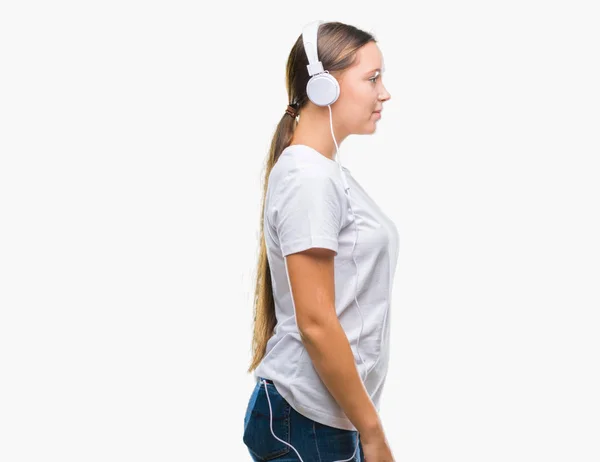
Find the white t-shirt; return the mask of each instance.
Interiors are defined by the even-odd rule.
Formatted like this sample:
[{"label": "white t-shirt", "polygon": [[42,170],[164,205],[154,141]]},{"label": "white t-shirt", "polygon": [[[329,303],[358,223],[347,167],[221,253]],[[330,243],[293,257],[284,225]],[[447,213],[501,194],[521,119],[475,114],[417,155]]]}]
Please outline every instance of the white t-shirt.
[{"label": "white t-shirt", "polygon": [[[271,274],[277,321],[274,334],[267,343],[265,356],[254,372],[254,378],[262,377],[271,379],[279,392],[296,411],[311,419],[328,426],[350,430],[357,430],[321,380],[303,344],[297,327],[285,256],[314,247],[328,248],[337,252],[334,259],[335,307],[338,318],[348,338],[359,374],[364,379],[364,385],[378,411],[388,366],[391,292],[398,255],[399,236],[395,225],[381,210],[352,176],[347,168],[343,167],[349,187],[349,196],[345,193],[339,164],[306,145],[293,145],[284,149],[269,175],[265,205],[264,233]],[[356,229],[349,202],[350,199],[358,227],[358,238],[353,252]],[[356,284],[356,268],[351,252],[358,265],[358,281]],[[361,312],[364,319],[364,327],[361,334]],[[359,346],[360,358],[356,349],[360,332]],[[356,307],[355,292],[360,311]]]}]

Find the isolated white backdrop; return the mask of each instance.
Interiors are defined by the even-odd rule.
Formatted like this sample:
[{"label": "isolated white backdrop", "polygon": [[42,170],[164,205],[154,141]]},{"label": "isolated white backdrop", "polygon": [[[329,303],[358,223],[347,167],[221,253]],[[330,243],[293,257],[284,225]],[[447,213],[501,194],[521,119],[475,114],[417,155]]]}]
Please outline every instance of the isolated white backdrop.
[{"label": "isolated white backdrop", "polygon": [[530,461],[600,461],[600,353],[599,86],[600,79],[598,14],[593,1],[258,2],[221,3],[114,1],[2,2],[0,18],[0,461],[249,461],[242,441],[243,417],[253,383],[246,371],[250,358],[252,291],[257,252],[263,165],[273,131],[286,106],[285,67],[288,53],[304,24],[315,19],[344,21],[375,33],[385,59],[384,82],[392,95],[374,136],[349,137],[341,146],[341,160],[397,225],[400,233],[400,253],[393,297],[392,352],[381,415],[397,461],[526,462]]}]

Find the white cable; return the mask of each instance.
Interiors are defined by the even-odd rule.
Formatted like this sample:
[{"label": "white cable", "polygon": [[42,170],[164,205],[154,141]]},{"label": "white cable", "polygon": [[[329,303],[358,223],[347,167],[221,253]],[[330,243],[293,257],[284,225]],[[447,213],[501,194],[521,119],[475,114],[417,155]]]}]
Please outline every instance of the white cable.
[{"label": "white cable", "polygon": [[[261,380],[263,383],[269,407],[270,415],[270,428],[271,432],[276,439],[281,442],[291,447],[296,453],[301,462],[303,462],[303,460],[298,452],[294,446],[279,438],[275,435],[273,430],[272,423],[272,410],[268,391],[267,386],[267,382],[261,378]],[[353,460],[359,445],[359,439],[360,437],[357,433],[357,443],[354,452],[351,457],[347,459],[334,461],[335,462],[349,462]]]},{"label": "white cable", "polygon": [[[369,372],[359,350],[359,342],[364,326],[364,319],[358,303],[357,297],[358,279],[358,265],[354,257],[354,249],[357,243],[358,229],[356,221],[356,217],[352,208],[350,198],[348,201],[354,219],[355,235],[351,254],[356,268],[355,291],[355,297],[354,299],[361,318],[361,328],[358,337],[356,350],[366,372],[364,380],[359,372],[359,375],[364,383]],[[270,400],[267,387],[267,383],[265,380],[261,379],[263,383],[268,402],[270,414],[270,428],[273,435],[277,440],[291,447],[296,453],[301,462],[303,462],[303,460],[294,446],[279,438],[274,434],[272,424],[272,412]],[[345,178],[345,174],[342,169],[341,161],[339,161],[339,148],[333,130],[331,105],[328,105],[330,117],[330,126],[332,135],[336,149],[336,159],[340,168],[341,175]],[[357,431],[357,442],[354,452],[351,457],[347,459],[334,461],[335,462],[349,462],[354,459],[360,443],[360,435]],[[349,192],[348,192],[350,188],[345,186],[345,191],[349,198]]]},{"label": "white cable", "polygon": [[[356,351],[366,371],[366,365],[360,353],[359,346],[360,337],[364,327],[364,319],[357,300],[358,276],[358,266],[354,256],[354,249],[356,245],[358,234],[358,228],[355,215],[352,206],[350,199],[349,187],[347,183],[346,177],[343,171],[341,161],[339,154],[339,147],[333,130],[332,113],[331,105],[328,105],[331,132],[334,143],[336,147],[336,159],[340,168],[340,172],[344,180],[346,190],[345,191],[348,196],[348,201],[354,220],[355,233],[354,238],[353,247],[351,253],[356,269],[355,288],[355,302],[361,318],[361,328],[358,335]],[[353,459],[358,449],[360,436],[357,431],[357,441],[354,453],[351,458],[343,461],[335,461],[338,462],[345,462]],[[368,370],[364,380],[359,372],[359,376],[364,383],[368,374]]]},{"label": "white cable", "polygon": [[276,436],[273,431],[272,424],[272,413],[270,400],[268,391],[267,387],[267,383],[265,380],[261,379],[263,383],[265,389],[265,393],[267,397],[270,413],[270,426],[271,432],[276,439],[285,444],[291,447],[296,453],[301,462],[303,462],[303,460],[297,450],[290,444],[285,441],[284,441]]},{"label": "white cable", "polygon": [[[357,341],[357,353],[366,371],[365,378],[360,377],[363,382],[365,381],[369,372],[366,367],[366,365],[361,355],[360,356],[359,345],[360,337],[364,327],[364,318],[360,309],[357,298],[358,281],[359,277],[358,265],[354,257],[354,249],[357,242],[358,232],[358,228],[355,215],[351,204],[349,191],[347,192],[349,205],[354,219],[355,235],[353,246],[351,254],[356,268],[355,289],[355,297],[354,299],[356,303],[357,309],[361,317],[361,327]],[[332,135],[336,149],[336,159],[340,168],[341,173],[345,179],[345,174],[342,169],[341,160],[339,160],[339,148],[334,134],[332,122],[332,113],[331,106],[328,105],[330,116],[330,126]],[[349,186],[347,190],[350,190]]]}]

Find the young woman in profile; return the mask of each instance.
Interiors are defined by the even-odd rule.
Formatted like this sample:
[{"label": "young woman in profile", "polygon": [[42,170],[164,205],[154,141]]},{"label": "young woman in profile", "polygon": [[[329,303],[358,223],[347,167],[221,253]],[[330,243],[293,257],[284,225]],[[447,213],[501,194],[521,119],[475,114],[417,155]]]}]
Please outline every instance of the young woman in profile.
[{"label": "young woman in profile", "polygon": [[[394,461],[379,415],[379,404],[388,368],[391,294],[398,253],[398,233],[394,224],[373,201],[345,167],[339,163],[338,146],[350,134],[374,134],[384,104],[391,96],[382,83],[383,58],[375,38],[367,32],[343,23],[317,21],[308,25],[291,49],[286,68],[287,90],[290,103],[277,126],[267,159],[260,230],[260,248],[254,302],[253,356],[248,372],[254,371],[256,383],[245,412],[243,441],[254,461],[351,461],[384,462]],[[315,104],[313,100],[329,101],[331,87],[316,93],[309,80],[313,74],[320,78],[336,78],[332,104]]]}]

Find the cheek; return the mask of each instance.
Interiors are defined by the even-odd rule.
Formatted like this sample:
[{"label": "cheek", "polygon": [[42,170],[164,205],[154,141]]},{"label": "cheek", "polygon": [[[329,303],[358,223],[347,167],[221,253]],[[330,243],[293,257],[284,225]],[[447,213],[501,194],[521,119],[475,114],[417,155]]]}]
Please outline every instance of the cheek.
[{"label": "cheek", "polygon": [[355,110],[357,114],[361,114],[365,117],[369,117],[374,109],[376,104],[377,96],[375,92],[374,94],[373,88],[366,85],[362,85],[359,89],[354,91],[353,96],[353,101]]},{"label": "cheek", "polygon": [[355,92],[350,95],[345,95],[344,99],[339,101],[338,112],[343,119],[349,121],[349,122],[363,119],[369,116],[372,111],[373,104],[370,97],[366,97],[365,95],[360,95]]},{"label": "cheek", "polygon": [[348,110],[356,111],[360,106],[364,105],[364,102],[367,97],[365,94],[364,88],[358,83],[354,82],[348,83],[347,81],[345,85],[341,85],[340,90],[340,96],[344,95],[343,96],[343,106]]},{"label": "cheek", "polygon": [[358,129],[364,128],[365,123],[371,123],[372,119],[372,112],[376,102],[376,94],[374,97],[374,90],[375,86],[371,87],[366,84],[362,85],[358,84],[350,85],[340,85],[340,97],[336,103],[336,108],[331,108],[337,110],[339,119],[342,123],[352,129]]}]

